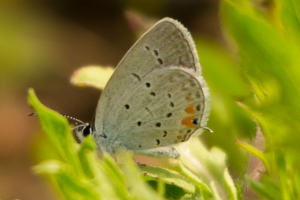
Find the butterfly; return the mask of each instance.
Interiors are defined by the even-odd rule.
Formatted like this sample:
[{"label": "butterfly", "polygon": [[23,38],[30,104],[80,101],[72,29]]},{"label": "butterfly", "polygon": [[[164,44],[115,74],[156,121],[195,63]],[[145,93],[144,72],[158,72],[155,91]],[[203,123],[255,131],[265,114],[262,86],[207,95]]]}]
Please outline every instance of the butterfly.
[{"label": "butterfly", "polygon": [[128,51],[118,65],[101,94],[96,110],[95,117],[91,124],[85,124],[76,130],[77,137],[82,139],[91,134],[93,137],[99,151],[108,153],[113,156],[121,149],[127,149],[139,154],[157,157],[164,157],[177,158],[180,154],[171,146],[186,141],[193,135],[200,135],[204,129],[210,130],[206,126],[210,111],[210,98],[208,86],[203,78],[195,45],[193,40],[190,34],[184,26],[176,20],[169,18],[165,18],[159,21],[140,38]]}]

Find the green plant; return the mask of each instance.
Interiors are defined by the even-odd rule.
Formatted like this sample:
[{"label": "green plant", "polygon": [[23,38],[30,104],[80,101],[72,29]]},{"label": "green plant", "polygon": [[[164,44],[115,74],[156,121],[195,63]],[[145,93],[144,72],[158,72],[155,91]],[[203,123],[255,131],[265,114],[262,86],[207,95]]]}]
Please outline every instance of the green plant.
[{"label": "green plant", "polygon": [[[187,199],[191,198],[212,199],[220,199],[220,195],[225,196],[229,195],[233,199],[237,199],[237,192],[233,182],[225,166],[225,154],[220,150],[215,149],[210,152],[205,149],[200,142],[196,140],[187,147],[182,147],[181,151],[182,156],[185,161],[177,165],[179,173],[173,170],[153,166],[141,165],[139,170],[129,154],[124,155],[125,159],[123,163],[119,167],[111,157],[105,154],[102,160],[97,157],[95,150],[95,145],[92,138],[88,137],[82,144],[78,145],[72,138],[71,130],[66,119],[55,112],[47,108],[40,103],[31,88],[29,91],[29,102],[36,112],[43,128],[45,132],[59,153],[61,160],[57,160],[45,161],[34,168],[36,173],[48,175],[63,197],[67,199],[164,199],[163,196],[173,199]],[[203,152],[201,156],[205,162],[201,163],[192,161],[191,156],[196,153],[201,148]],[[200,168],[205,172],[201,175],[207,179],[202,180],[192,172]],[[182,151],[187,148],[192,148],[197,151],[191,153]],[[219,158],[219,163],[214,163],[214,158]],[[157,193],[149,187],[149,184],[159,192]],[[214,168],[209,168],[210,165],[214,165]],[[148,186],[145,182],[149,182]]]},{"label": "green plant", "polygon": [[233,39],[237,49],[241,73],[251,85],[254,98],[249,99],[244,102],[247,106],[242,106],[250,117],[254,119],[257,123],[258,130],[262,132],[266,143],[266,149],[262,154],[248,148],[244,145],[240,145],[255,154],[264,162],[267,169],[265,173],[261,173],[260,181],[254,180],[250,177],[247,178],[251,187],[262,199],[299,199],[300,192],[299,149],[300,138],[296,131],[300,129],[298,120],[300,111],[299,97],[300,73],[299,67],[300,45],[300,36],[299,32],[300,28],[300,2],[291,0],[283,1],[270,1],[269,5],[264,7],[259,5],[258,1],[233,1],[229,0],[222,2],[221,11],[223,21],[230,35]]}]

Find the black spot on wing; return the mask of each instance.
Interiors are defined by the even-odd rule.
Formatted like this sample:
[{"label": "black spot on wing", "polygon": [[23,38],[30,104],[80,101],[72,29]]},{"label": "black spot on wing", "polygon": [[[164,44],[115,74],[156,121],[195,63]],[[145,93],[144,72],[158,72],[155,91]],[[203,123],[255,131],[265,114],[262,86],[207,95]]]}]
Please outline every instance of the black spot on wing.
[{"label": "black spot on wing", "polygon": [[198,118],[194,118],[192,121],[192,122],[194,125],[198,125],[199,121],[199,119]]},{"label": "black spot on wing", "polygon": [[172,113],[168,113],[167,116],[167,117],[171,117],[172,115]]},{"label": "black spot on wing", "polygon": [[161,144],[160,143],[160,140],[158,139],[156,139],[157,145]]},{"label": "black spot on wing", "polygon": [[160,58],[157,59],[157,60],[160,65],[162,65],[164,63],[162,59]]},{"label": "black spot on wing", "polygon": [[195,107],[196,111],[200,111],[201,109],[201,105],[198,105]]},{"label": "black spot on wing", "polygon": [[164,132],[163,138],[164,137],[166,137],[168,132],[164,130],[163,132]]}]

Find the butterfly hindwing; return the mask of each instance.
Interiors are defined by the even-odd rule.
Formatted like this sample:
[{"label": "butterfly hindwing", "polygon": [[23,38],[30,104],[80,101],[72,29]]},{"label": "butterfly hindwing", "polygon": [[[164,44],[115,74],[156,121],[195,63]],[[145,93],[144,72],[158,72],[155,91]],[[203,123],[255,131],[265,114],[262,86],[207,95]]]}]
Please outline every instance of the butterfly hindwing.
[{"label": "butterfly hindwing", "polygon": [[204,82],[200,77],[188,70],[184,70],[180,67],[172,67],[170,68],[159,68],[150,73],[146,76],[127,93],[122,97],[122,104],[115,105],[112,110],[116,115],[109,120],[112,128],[111,131],[119,135],[116,138],[122,142],[124,146],[130,149],[147,149],[164,146],[186,141],[196,130],[206,125],[209,109],[207,98],[208,91]]}]

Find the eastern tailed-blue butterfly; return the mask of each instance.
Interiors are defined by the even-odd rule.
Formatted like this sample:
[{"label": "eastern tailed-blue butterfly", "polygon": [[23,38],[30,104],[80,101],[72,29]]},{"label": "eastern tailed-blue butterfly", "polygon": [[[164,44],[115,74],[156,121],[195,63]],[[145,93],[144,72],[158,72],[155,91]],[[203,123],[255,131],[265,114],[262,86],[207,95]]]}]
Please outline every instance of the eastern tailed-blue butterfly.
[{"label": "eastern tailed-blue butterfly", "polygon": [[197,135],[201,134],[207,123],[210,110],[209,95],[209,91],[206,83],[203,78],[196,49],[192,38],[187,29],[177,21],[170,18],[164,18],[158,22],[140,38],[126,54],[118,65],[103,91],[98,103],[94,120],[91,125],[87,124],[83,127],[77,129],[78,137],[82,139],[91,133],[100,152],[106,152],[113,156],[121,149],[124,148],[131,150],[138,154],[160,157],[168,157],[177,158],[180,154],[173,148],[168,146],[187,141],[197,131]]}]

